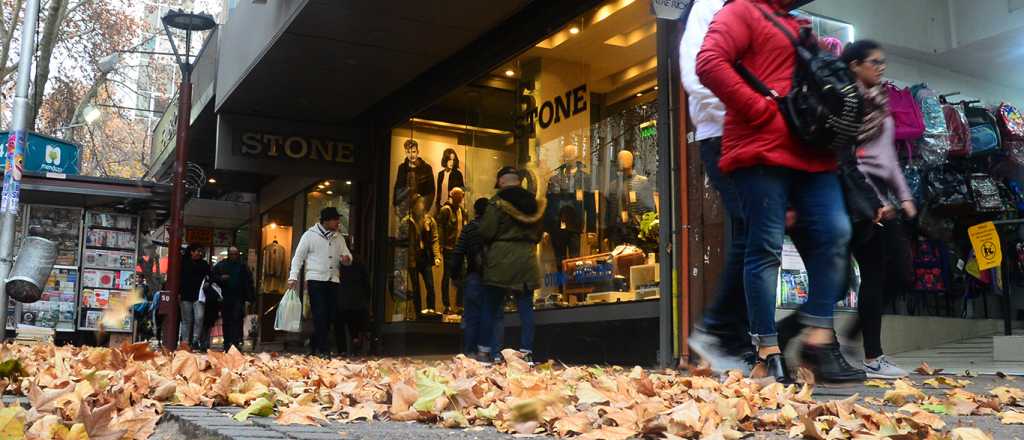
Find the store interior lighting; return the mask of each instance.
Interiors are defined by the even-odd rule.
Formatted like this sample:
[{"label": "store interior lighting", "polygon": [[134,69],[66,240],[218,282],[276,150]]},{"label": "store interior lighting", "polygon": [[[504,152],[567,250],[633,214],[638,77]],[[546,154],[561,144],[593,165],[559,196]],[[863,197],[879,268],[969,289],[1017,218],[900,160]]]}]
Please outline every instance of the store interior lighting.
[{"label": "store interior lighting", "polygon": [[515,75],[515,71],[511,69],[508,69],[504,72],[507,77],[512,77]]}]

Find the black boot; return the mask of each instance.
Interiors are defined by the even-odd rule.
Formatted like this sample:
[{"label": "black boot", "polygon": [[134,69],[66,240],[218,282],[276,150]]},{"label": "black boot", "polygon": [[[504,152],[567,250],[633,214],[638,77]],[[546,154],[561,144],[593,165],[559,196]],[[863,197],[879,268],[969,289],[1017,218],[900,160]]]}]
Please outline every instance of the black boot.
[{"label": "black boot", "polygon": [[766,357],[768,358],[758,359],[758,365],[764,366],[766,377],[773,377],[777,382],[788,385],[789,384],[795,383],[790,375],[783,356],[782,354],[771,354]]},{"label": "black boot", "polygon": [[788,344],[790,341],[799,336],[805,327],[799,320],[799,313],[793,313],[785,318],[777,322],[776,327],[780,349],[785,352]]},{"label": "black boot", "polygon": [[866,372],[850,365],[842,354],[838,343],[833,343],[826,345],[815,346],[817,345],[804,344],[801,350],[801,357],[803,361],[815,375],[816,381],[824,383],[836,383],[857,382],[866,380]]}]

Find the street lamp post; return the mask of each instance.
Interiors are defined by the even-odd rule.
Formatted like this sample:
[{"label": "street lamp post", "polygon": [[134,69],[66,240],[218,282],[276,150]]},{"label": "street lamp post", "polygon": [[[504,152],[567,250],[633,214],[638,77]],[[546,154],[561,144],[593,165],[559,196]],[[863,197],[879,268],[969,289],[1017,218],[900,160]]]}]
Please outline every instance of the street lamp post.
[{"label": "street lamp post", "polygon": [[[182,75],[179,87],[179,101],[174,170],[169,232],[169,260],[167,278],[167,286],[170,296],[169,316],[165,317],[162,335],[163,347],[168,350],[177,349],[179,312],[177,307],[180,296],[181,255],[185,193],[184,183],[185,173],[185,166],[188,156],[188,127],[191,104],[191,75],[193,67],[190,55],[192,32],[212,30],[217,24],[210,14],[201,13],[197,14],[177,10],[168,12],[162,19],[163,25]],[[179,53],[171,28],[185,31],[185,54]]]},{"label": "street lamp post", "polygon": [[[6,338],[7,305],[6,280],[12,268],[14,259],[13,251],[16,220],[20,202],[20,184],[22,172],[22,158],[28,138],[30,107],[28,96],[32,62],[35,49],[34,42],[40,0],[28,0],[22,27],[20,60],[16,82],[16,93],[13,106],[13,122],[6,147],[6,161],[3,180],[2,201],[0,205],[0,311],[0,343]],[[14,11],[15,16],[20,11]]]}]

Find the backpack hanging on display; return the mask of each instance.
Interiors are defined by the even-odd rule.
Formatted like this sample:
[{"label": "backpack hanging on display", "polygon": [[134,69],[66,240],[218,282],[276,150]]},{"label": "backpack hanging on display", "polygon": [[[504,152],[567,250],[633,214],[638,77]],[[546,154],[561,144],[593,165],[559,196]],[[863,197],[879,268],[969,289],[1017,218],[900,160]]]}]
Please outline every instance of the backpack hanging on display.
[{"label": "backpack hanging on display", "polygon": [[912,249],[913,261],[912,265],[914,274],[913,290],[919,292],[941,293],[947,291],[948,266],[943,243],[937,240],[920,239]]},{"label": "backpack hanging on display", "polygon": [[961,109],[957,106],[946,104],[942,106],[948,133],[949,131],[950,146],[949,157],[966,157],[970,155],[972,150],[971,137],[971,131],[966,119]]},{"label": "backpack hanging on display", "polygon": [[971,199],[973,202],[974,210],[979,213],[985,213],[1000,212],[1006,210],[1006,204],[1003,199],[1003,192],[997,182],[990,175],[982,173],[974,173],[969,176],[968,183],[971,193]]},{"label": "backpack hanging on display", "polygon": [[984,108],[967,105],[964,112],[971,130],[971,140],[972,148],[971,155],[975,156],[987,154],[997,151],[1001,145],[1001,141],[996,118],[991,112]]},{"label": "backpack hanging on display", "polygon": [[948,166],[944,166],[927,170],[924,177],[925,187],[925,199],[930,207],[940,211],[961,210],[971,207],[970,191],[967,183],[959,172]]},{"label": "backpack hanging on display", "polygon": [[1017,108],[1011,104],[1003,102],[997,109],[996,113],[1002,138],[1002,145],[1011,159],[1020,164],[1024,164],[1024,118]]},{"label": "backpack hanging on display", "polygon": [[890,110],[895,122],[895,139],[898,141],[914,141],[920,138],[925,131],[925,127],[923,115],[909,88],[900,89],[890,82],[885,85],[888,94]]},{"label": "backpack hanging on display", "polygon": [[921,111],[925,128],[922,136],[916,143],[918,154],[925,166],[939,166],[947,160],[950,148],[950,142],[944,115],[938,95],[924,83],[910,87],[911,91]]}]

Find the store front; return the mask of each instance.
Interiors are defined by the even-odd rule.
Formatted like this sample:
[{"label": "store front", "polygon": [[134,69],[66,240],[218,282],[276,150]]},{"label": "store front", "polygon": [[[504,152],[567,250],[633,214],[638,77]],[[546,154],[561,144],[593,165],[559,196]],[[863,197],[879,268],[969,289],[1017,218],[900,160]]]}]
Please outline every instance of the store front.
[{"label": "store front", "polygon": [[[555,27],[556,32],[538,36],[529,49],[506,59],[491,71],[451,91],[430,106],[391,128],[389,171],[387,293],[384,297],[385,346],[394,353],[453,353],[460,350],[461,291],[445,270],[445,251],[455,244],[450,240],[473,217],[473,201],[494,195],[495,173],[508,164],[527,171],[526,186],[546,207],[542,218],[543,239],[537,247],[543,274],[543,286],[532,293],[537,325],[536,356],[574,362],[655,364],[659,348],[660,295],[671,295],[671,282],[660,282],[673,265],[658,218],[672,215],[669,165],[672,158],[659,140],[673,129],[672,119],[659,113],[666,85],[658,75],[668,62],[659,58],[658,23],[647,1],[609,1]],[[518,345],[520,325],[513,304],[506,305],[505,339],[512,348]],[[416,261],[428,261],[415,248],[442,260],[427,271],[412,269]],[[437,224],[437,243],[430,242],[430,234],[409,233],[425,224]],[[411,216],[414,199],[422,201],[423,217]],[[454,189],[465,195],[453,201]]]}]

